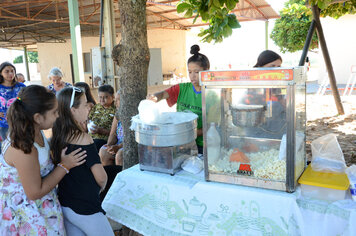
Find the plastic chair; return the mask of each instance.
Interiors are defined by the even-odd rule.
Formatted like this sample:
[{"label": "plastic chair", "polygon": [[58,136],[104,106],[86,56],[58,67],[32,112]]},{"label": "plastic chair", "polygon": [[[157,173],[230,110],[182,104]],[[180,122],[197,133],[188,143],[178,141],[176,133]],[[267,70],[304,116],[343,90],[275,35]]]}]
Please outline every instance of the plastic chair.
[{"label": "plastic chair", "polygon": [[348,96],[350,96],[351,95],[354,88],[355,88],[356,78],[356,65],[352,65],[351,68],[351,73],[346,85],[345,90],[344,88],[343,96],[346,96],[347,92],[348,91],[349,91]]},{"label": "plastic chair", "polygon": [[328,86],[329,86],[329,79],[328,72],[326,71],[323,79],[320,85],[316,94],[317,95],[324,95],[326,91]]}]

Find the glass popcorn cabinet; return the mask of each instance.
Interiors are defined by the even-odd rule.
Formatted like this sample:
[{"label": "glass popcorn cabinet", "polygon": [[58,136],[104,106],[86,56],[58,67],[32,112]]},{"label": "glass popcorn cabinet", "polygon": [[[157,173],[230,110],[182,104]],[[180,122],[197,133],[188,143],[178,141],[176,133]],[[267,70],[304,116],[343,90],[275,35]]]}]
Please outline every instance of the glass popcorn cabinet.
[{"label": "glass popcorn cabinet", "polygon": [[292,192],[296,190],[297,181],[306,166],[305,139],[306,115],[306,76],[303,66],[293,68],[274,68],[233,71],[206,71],[200,72],[200,83],[202,87],[202,104],[203,120],[205,180],[212,181],[258,187]]}]

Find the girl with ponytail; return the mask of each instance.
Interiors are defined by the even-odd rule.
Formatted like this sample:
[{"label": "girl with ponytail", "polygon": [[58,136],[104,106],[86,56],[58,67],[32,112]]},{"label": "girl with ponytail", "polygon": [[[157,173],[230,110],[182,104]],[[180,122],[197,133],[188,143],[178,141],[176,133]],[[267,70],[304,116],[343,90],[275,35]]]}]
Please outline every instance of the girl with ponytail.
[{"label": "girl with ponytail", "polygon": [[60,163],[55,167],[50,157],[50,150],[49,145],[42,131],[51,128],[58,116],[57,107],[57,101],[55,95],[44,87],[37,85],[32,85],[22,89],[15,100],[10,107],[7,114],[7,118],[9,126],[9,135],[3,143],[2,152],[0,156],[0,235],[6,235],[10,234],[19,235],[65,235],[62,212],[56,194],[55,187],[64,176],[74,167],[80,165],[85,162],[86,152],[78,149],[65,156],[65,149],[61,151],[62,158]]},{"label": "girl with ponytail", "polygon": [[167,103],[170,107],[177,103],[177,111],[182,111],[189,110],[193,112],[198,115],[197,137],[196,142],[198,148],[198,152],[202,154],[203,152],[203,141],[202,118],[202,106],[201,87],[199,84],[199,72],[205,70],[209,70],[210,64],[208,58],[203,54],[199,53],[200,49],[198,45],[193,45],[191,48],[190,53],[194,55],[187,60],[189,77],[191,82],[189,83],[183,83],[175,85],[168,89],[154,94],[148,94],[147,99],[157,102],[163,99],[166,99]]}]

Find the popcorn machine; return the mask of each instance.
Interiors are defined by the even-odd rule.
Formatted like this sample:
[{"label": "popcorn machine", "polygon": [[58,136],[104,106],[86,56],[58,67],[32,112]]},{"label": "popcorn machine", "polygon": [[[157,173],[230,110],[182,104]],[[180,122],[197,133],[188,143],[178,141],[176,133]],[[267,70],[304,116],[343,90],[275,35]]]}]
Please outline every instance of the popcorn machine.
[{"label": "popcorn machine", "polygon": [[205,180],[228,183],[293,192],[296,187],[298,178],[303,172],[306,165],[305,142],[306,112],[306,76],[303,66],[293,68],[257,68],[249,70],[233,71],[206,71],[200,72],[200,83],[202,87],[202,103],[203,119]]}]

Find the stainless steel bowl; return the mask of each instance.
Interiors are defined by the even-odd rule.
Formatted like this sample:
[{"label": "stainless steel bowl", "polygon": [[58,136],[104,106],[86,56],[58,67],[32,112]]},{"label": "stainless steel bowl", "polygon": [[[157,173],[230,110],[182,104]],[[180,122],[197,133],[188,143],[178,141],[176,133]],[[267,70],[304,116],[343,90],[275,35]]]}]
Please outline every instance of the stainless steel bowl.
[{"label": "stainless steel bowl", "polygon": [[263,123],[265,115],[265,106],[261,105],[240,105],[235,107],[231,107],[232,121],[235,126],[246,127],[253,127],[257,126],[262,123]]},{"label": "stainless steel bowl", "polygon": [[161,114],[160,120],[155,123],[148,124],[141,121],[138,115],[132,118],[132,124],[131,129],[135,130],[135,139],[137,143],[149,146],[160,147],[178,146],[189,143],[195,140],[197,136],[197,120],[198,116],[194,113],[176,112],[166,112]]}]

